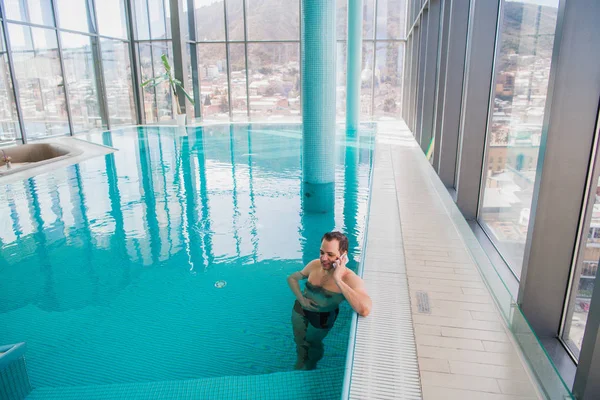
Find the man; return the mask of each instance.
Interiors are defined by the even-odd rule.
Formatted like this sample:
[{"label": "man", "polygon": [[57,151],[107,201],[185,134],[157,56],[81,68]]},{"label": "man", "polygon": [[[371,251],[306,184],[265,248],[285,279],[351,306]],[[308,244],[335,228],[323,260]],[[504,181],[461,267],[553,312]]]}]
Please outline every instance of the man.
[{"label": "man", "polygon": [[[343,300],[347,300],[351,307],[360,315],[365,317],[370,313],[372,302],[364,287],[362,279],[346,267],[348,247],[348,239],[341,232],[330,232],[323,235],[320,251],[320,258],[312,261],[302,270],[291,274],[288,278],[288,283],[296,298],[292,312],[292,323],[298,358],[294,369],[303,369],[308,370],[315,369],[318,361],[322,358],[324,352],[323,340],[333,326],[339,312],[339,305]],[[300,289],[299,280],[307,280],[304,292]]]}]

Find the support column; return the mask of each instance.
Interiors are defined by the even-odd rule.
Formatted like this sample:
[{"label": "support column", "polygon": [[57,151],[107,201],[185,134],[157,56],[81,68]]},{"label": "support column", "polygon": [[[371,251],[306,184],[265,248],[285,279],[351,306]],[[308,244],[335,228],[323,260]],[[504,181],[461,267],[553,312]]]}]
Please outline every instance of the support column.
[{"label": "support column", "polygon": [[335,146],[336,88],[335,84],[336,58],[336,47],[335,24],[336,2],[332,0],[302,0],[301,29],[302,33],[301,48],[301,66],[303,73],[302,98],[303,132],[303,207],[305,212],[327,213],[333,211],[335,178]]},{"label": "support column", "polygon": [[423,84],[422,105],[419,126],[420,124],[420,130],[419,134],[422,151],[427,154],[430,147],[436,143],[432,143],[433,133],[433,126],[435,106],[436,80],[437,76],[438,64],[439,37],[441,10],[441,4],[439,0],[430,0],[427,15],[427,36],[424,55],[425,67],[423,73]]},{"label": "support column", "polygon": [[497,26],[499,14],[499,0],[472,0],[470,5],[469,22],[466,53],[467,57],[464,78],[459,135],[459,157],[457,164],[456,188],[457,192],[457,205],[467,220],[473,220],[477,218],[483,161],[482,155],[485,150],[486,132],[488,117],[490,109],[490,97],[492,88],[494,55],[496,36],[496,30],[489,27]]},{"label": "support column", "polygon": [[360,111],[360,98],[361,80],[362,58],[362,29],[363,13],[362,0],[348,0],[348,14],[347,18],[348,22],[347,31],[347,82],[346,105],[346,129],[349,131],[356,131],[359,125]]},{"label": "support column", "polygon": [[441,99],[441,105],[443,111],[440,117],[439,132],[440,139],[437,146],[439,157],[437,165],[437,171],[440,178],[445,185],[450,188],[455,188],[457,156],[462,98],[463,80],[465,69],[465,59],[467,40],[467,30],[469,19],[470,0],[453,0],[450,4],[450,16],[448,36],[447,63],[444,71],[445,75],[444,83],[445,87]]}]

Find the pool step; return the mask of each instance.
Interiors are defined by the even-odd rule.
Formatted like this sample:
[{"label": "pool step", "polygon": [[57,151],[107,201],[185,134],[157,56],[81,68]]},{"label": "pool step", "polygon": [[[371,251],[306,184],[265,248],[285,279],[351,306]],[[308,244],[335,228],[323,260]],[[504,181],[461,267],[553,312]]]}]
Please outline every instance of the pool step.
[{"label": "pool step", "polygon": [[176,381],[165,381],[87,386],[59,387],[45,387],[36,389],[26,398],[30,400],[78,400],[82,399],[91,400],[109,399],[113,400],[124,399],[133,400],[160,399],[164,400],[197,399],[223,400],[250,399],[272,400],[287,399],[331,399],[340,397],[344,368],[330,368],[311,371],[302,371],[282,372],[262,375],[218,377]]}]

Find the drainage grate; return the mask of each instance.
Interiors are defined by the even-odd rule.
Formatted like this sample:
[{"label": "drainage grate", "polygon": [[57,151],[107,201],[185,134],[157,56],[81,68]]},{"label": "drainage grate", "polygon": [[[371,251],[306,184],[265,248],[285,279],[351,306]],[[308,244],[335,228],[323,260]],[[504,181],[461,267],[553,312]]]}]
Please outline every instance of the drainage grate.
[{"label": "drainage grate", "polygon": [[427,293],[422,291],[418,291],[417,293],[416,291],[417,304],[418,312],[421,313],[426,314],[430,314],[430,311],[429,298]]},{"label": "drainage grate", "polygon": [[366,284],[374,304],[373,315],[359,321],[356,337],[353,368],[350,386],[349,400],[378,400],[387,399],[422,400],[417,356],[406,275],[398,274],[381,277],[372,273]]}]

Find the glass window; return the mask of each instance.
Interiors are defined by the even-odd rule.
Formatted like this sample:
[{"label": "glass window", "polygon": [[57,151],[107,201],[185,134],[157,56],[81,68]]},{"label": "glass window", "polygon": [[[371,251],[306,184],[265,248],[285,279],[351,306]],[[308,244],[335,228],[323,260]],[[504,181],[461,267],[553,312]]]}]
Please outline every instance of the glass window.
[{"label": "glass window", "polygon": [[189,13],[187,0],[183,2],[183,17],[182,28],[184,41],[188,41],[190,40],[189,21]]},{"label": "glass window", "polygon": [[[103,0],[95,2],[98,25],[98,31],[100,35],[118,38],[128,39],[125,6],[124,0]],[[136,23],[139,24],[144,22],[137,20]]]},{"label": "glass window", "polygon": [[[193,76],[192,65],[191,53],[192,49],[192,44],[185,45],[188,61],[188,65],[186,89],[189,94],[194,100],[195,103],[197,101],[194,90]],[[195,110],[195,107],[190,104],[188,105],[193,108],[191,110]],[[194,111],[191,112],[194,116]]]},{"label": "glass window", "polygon": [[118,40],[106,39],[101,39],[102,58],[104,77],[108,107],[108,111],[110,122],[113,127],[121,125],[134,124],[137,122],[136,115],[129,50],[129,44]]},{"label": "glass window", "polygon": [[2,26],[0,24],[0,145],[12,143],[21,138],[17,113],[12,83],[9,69],[7,53],[4,38],[4,34]]},{"label": "glass window", "polygon": [[336,78],[337,82],[336,87],[336,105],[337,115],[340,117],[344,117],[346,112],[346,77],[347,61],[346,63],[347,46],[346,42],[337,42],[337,55]]},{"label": "glass window", "polygon": [[170,5],[170,0],[164,0],[163,3],[165,19],[166,29],[166,34],[167,38],[171,38],[172,36],[171,25],[171,21],[170,10],[171,12]]},{"label": "glass window", "polygon": [[48,136],[68,134],[69,129],[63,79],[58,53],[56,31],[50,29],[36,28],[19,25],[9,24],[10,35],[15,73],[19,88],[20,103],[23,113],[24,125],[28,139],[42,138]]},{"label": "glass window", "polygon": [[[148,7],[151,39],[167,39],[171,37],[170,27],[168,15],[170,10],[168,0],[148,0]],[[166,9],[165,6],[165,1],[166,3]]]},{"label": "glass window", "polygon": [[348,0],[337,0],[336,23],[336,30],[337,40],[347,40],[347,8]]},{"label": "glass window", "polygon": [[248,40],[299,40],[299,0],[246,0],[247,10]]},{"label": "glass window", "polygon": [[373,71],[374,57],[374,46],[373,42],[368,42],[364,41],[362,50],[363,64],[361,74],[361,92],[360,96],[361,98],[360,105],[361,115],[369,117],[371,116],[372,104]]},{"label": "glass window", "polygon": [[58,12],[59,28],[85,32],[90,32],[90,23],[88,15],[87,0],[55,0]]},{"label": "glass window", "polygon": [[276,116],[300,116],[300,87],[299,64],[299,45],[295,43],[277,44],[272,43],[258,44],[248,44],[249,64],[249,91],[251,115],[268,118]]},{"label": "glass window", "polygon": [[51,0],[4,0],[5,8],[6,18],[19,21],[32,23],[40,25],[54,26],[54,20],[51,2]]},{"label": "glass window", "polygon": [[148,7],[147,0],[134,0],[135,16],[135,22],[137,33],[136,40],[146,40],[150,39],[150,32],[148,14]]},{"label": "glass window", "polygon": [[196,37],[196,42],[209,41],[225,41],[225,27],[224,4],[224,0],[194,0],[195,7]]},{"label": "glass window", "polygon": [[401,39],[405,37],[405,30],[406,0],[378,0],[377,7],[377,39]]},{"label": "glass window", "polygon": [[[520,277],[532,198],[547,92],[557,14],[558,0],[521,0],[504,2],[501,31],[499,54],[495,61],[495,90],[491,120],[488,126],[488,154],[493,157],[503,153],[504,158],[498,157],[497,169],[489,173],[491,166],[486,167],[485,185],[479,217],[481,223],[517,277]],[[528,156],[535,160],[529,167],[522,161]],[[516,160],[520,156],[520,162],[502,164],[505,159]]]},{"label": "glass window", "polygon": [[226,3],[227,7],[228,31],[229,41],[242,41],[245,39],[244,34],[243,4],[243,0],[228,0]]},{"label": "glass window", "polygon": [[234,120],[247,120],[247,97],[246,74],[245,44],[229,44],[230,53],[231,95],[232,111]]},{"label": "glass window", "polygon": [[586,236],[585,246],[580,254],[577,264],[574,276],[574,283],[572,287],[563,334],[563,339],[572,352],[578,357],[580,352],[588,316],[590,302],[594,288],[600,256],[600,195],[600,181],[596,180],[593,190],[595,194],[593,202],[588,209],[586,217],[586,224],[589,223],[590,227]]},{"label": "glass window", "polygon": [[229,113],[228,91],[227,74],[227,68],[225,44],[197,44],[198,58],[198,72],[200,83],[200,88],[202,107],[202,115],[204,119],[229,119]]},{"label": "glass window", "polygon": [[[155,89],[156,93],[156,104],[158,116],[158,121],[170,120],[174,118],[173,109],[173,102],[171,88],[167,82],[157,85]],[[165,72],[161,57],[165,53],[169,58],[171,66],[173,62],[171,58],[172,52],[170,42],[152,42],[153,62],[154,72],[153,76],[157,76]]]},{"label": "glass window", "polygon": [[402,100],[402,87],[404,56],[404,43],[400,42],[384,42],[377,44],[376,64],[374,81],[375,89],[375,107],[374,111],[376,115],[381,115],[393,117],[399,117]]},{"label": "glass window", "polygon": [[97,85],[95,61],[92,52],[92,47],[91,40],[97,40],[88,36],[75,34],[71,33],[61,32],[63,51],[63,60],[65,71],[65,76],[67,83],[67,94],[69,97],[74,133],[104,126],[101,117]]},{"label": "glass window", "polygon": [[[152,48],[151,43],[139,43],[138,45],[140,69],[141,73],[141,82],[143,82],[153,77],[154,77],[153,65]],[[147,123],[157,122],[157,116],[155,96],[155,88],[147,86],[142,90],[145,118]]]},{"label": "glass window", "polygon": [[363,0],[363,40],[373,40],[375,35],[374,32],[374,22],[375,4],[375,0]]}]

